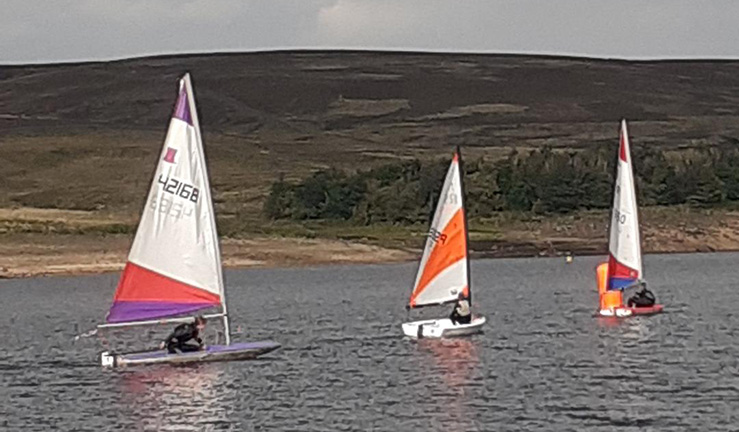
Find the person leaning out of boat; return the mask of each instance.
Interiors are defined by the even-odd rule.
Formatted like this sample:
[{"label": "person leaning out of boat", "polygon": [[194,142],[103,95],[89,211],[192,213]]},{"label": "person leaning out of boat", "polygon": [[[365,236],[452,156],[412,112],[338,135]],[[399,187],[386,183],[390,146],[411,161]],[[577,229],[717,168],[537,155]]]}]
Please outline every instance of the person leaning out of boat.
[{"label": "person leaning out of boat", "polygon": [[471,321],[471,311],[469,302],[464,293],[465,292],[460,292],[460,293],[452,311],[450,318],[453,324],[469,324]]},{"label": "person leaning out of boat", "polygon": [[[168,337],[160,343],[160,349],[166,348],[169,353],[173,353],[191,352],[203,350],[205,347],[200,336],[205,327],[206,322],[205,318],[198,315],[192,323],[185,323],[178,325]],[[192,340],[196,341],[197,345],[189,343]]]},{"label": "person leaning out of boat", "polygon": [[654,295],[651,291],[647,289],[645,280],[639,283],[641,289],[632,296],[629,299],[627,303],[628,307],[650,307],[654,305],[656,301],[656,299]]}]

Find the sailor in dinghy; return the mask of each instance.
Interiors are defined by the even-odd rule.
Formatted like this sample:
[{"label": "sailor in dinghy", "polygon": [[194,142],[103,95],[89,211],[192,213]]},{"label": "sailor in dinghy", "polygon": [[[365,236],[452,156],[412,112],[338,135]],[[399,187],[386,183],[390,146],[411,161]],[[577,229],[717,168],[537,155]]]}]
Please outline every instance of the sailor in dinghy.
[{"label": "sailor in dinghy", "polygon": [[[203,332],[206,324],[206,319],[200,315],[195,318],[194,323],[184,323],[177,326],[160,344],[159,349],[165,349],[171,354],[200,351],[205,349],[204,342],[200,336]],[[188,342],[192,340],[197,341],[197,345]]]},{"label": "sailor in dinghy", "polygon": [[470,324],[472,319],[471,309],[468,301],[464,293],[460,293],[452,311],[450,318],[453,324],[457,325],[462,324]]},{"label": "sailor in dinghy", "polygon": [[435,213],[431,225],[407,309],[446,304],[456,302],[455,309],[463,309],[462,314],[468,317],[469,323],[464,323],[448,318],[410,322],[402,325],[403,332],[407,336],[415,338],[461,336],[479,332],[485,322],[485,317],[471,317],[470,310],[472,302],[469,263],[467,224],[464,206],[460,149],[457,148],[445,179]]},{"label": "sailor in dinghy", "polygon": [[656,298],[653,292],[648,289],[647,286],[646,281],[641,281],[639,285],[640,289],[635,294],[631,296],[627,302],[627,307],[650,307],[654,306],[656,302]]},{"label": "sailor in dinghy", "polygon": [[105,352],[101,354],[101,365],[110,367],[140,364],[198,362],[249,359],[278,348],[280,344],[270,341],[232,344],[216,222],[198,120],[190,77],[187,73],[180,81],[178,97],[147,199],[125,267],[122,274],[105,324],[99,325],[99,329],[171,323],[188,323],[194,320],[192,315],[207,309],[220,308],[220,312],[206,317],[222,319],[226,345],[209,345],[193,352],[171,352],[156,349],[134,353],[120,353]]},{"label": "sailor in dinghy", "polygon": [[[660,313],[664,306],[655,303],[654,294],[646,289],[646,283],[643,278],[643,269],[641,251],[638,215],[634,180],[630,154],[630,147],[626,121],[622,120],[621,126],[616,178],[612,214],[610,223],[609,254],[608,262],[600,264],[597,268],[597,281],[600,300],[599,316],[624,317]],[[624,306],[623,297],[624,290],[642,286],[642,290],[629,300],[629,304]]]}]

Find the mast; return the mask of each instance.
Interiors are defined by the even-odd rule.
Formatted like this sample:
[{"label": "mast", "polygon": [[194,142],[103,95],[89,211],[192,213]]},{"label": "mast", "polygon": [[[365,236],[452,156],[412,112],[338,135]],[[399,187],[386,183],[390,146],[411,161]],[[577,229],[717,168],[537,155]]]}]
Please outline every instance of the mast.
[{"label": "mast", "polygon": [[639,214],[639,208],[637,200],[636,183],[636,178],[634,166],[631,154],[631,141],[628,132],[628,127],[625,119],[622,119],[623,128],[623,132],[628,142],[629,164],[631,173],[633,205],[634,217],[636,221],[636,233],[638,240],[636,243],[639,259],[639,281],[645,281],[644,273],[643,254],[642,256],[641,243],[642,235]]},{"label": "mast", "polygon": [[[210,221],[212,231],[215,235],[216,264],[217,262],[219,284],[221,288],[220,292],[222,308],[222,317],[226,342],[226,345],[230,345],[230,326],[227,308],[226,294],[226,290],[221,259],[220,242],[216,225],[215,211],[213,205],[212,191],[210,184],[209,171],[205,168],[204,177],[204,187],[211,192],[211,199],[207,201],[210,214],[213,216]],[[186,73],[184,78],[188,100],[197,137],[197,142],[202,144],[202,139],[197,111],[194,105],[194,96],[191,81],[190,74]],[[204,152],[204,148],[202,145],[198,154],[201,161],[201,166],[206,167]]]},{"label": "mast", "polygon": [[456,147],[456,151],[459,163],[459,177],[461,192],[460,198],[462,205],[462,209],[464,217],[465,245],[467,252],[467,258],[466,262],[467,272],[468,300],[470,306],[472,306],[472,290],[471,277],[470,264],[468,220],[465,202],[465,193],[466,195],[464,180],[464,165],[459,144]]}]

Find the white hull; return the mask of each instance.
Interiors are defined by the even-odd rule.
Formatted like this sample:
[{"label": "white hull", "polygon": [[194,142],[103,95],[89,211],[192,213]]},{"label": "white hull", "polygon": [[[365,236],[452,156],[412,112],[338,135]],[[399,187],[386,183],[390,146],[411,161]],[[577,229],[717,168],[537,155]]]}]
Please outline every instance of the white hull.
[{"label": "white hull", "polygon": [[605,317],[611,317],[622,318],[640,315],[649,315],[661,313],[664,309],[663,305],[655,304],[655,305],[643,307],[622,307],[598,310],[598,315]]},{"label": "white hull", "polygon": [[631,316],[633,312],[631,308],[610,308],[608,309],[602,309],[598,312],[600,316],[607,317],[626,317]]},{"label": "white hull", "polygon": [[413,338],[438,338],[471,335],[482,331],[482,328],[486,321],[486,317],[474,317],[470,324],[453,324],[449,318],[430,320],[417,321],[402,324],[403,334]]}]

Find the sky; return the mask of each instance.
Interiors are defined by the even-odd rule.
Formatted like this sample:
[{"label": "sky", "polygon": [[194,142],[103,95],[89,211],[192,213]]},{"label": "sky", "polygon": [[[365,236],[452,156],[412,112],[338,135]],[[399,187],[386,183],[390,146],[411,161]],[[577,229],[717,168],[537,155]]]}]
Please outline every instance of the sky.
[{"label": "sky", "polygon": [[42,63],[68,61],[103,60],[180,53],[259,51],[281,49],[366,49],[465,52],[547,54],[630,59],[677,58],[739,58],[739,0],[1,0],[0,8],[0,64]]}]

